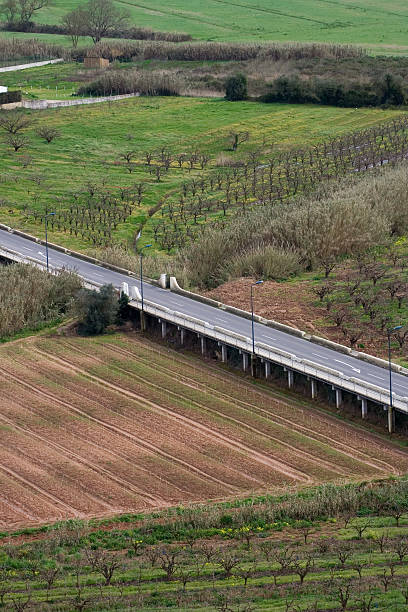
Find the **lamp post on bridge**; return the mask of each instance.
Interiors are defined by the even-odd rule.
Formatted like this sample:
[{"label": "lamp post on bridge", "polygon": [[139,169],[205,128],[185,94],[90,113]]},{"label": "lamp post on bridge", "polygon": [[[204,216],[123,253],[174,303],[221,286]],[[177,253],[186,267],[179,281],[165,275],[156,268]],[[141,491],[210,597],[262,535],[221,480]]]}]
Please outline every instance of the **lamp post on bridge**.
[{"label": "lamp post on bridge", "polygon": [[253,287],[258,285],[263,284],[264,280],[259,280],[251,284],[250,290],[251,312],[251,322],[252,342],[251,371],[253,377],[255,373],[255,342],[254,319],[254,315],[253,292]]},{"label": "lamp post on bridge", "polygon": [[143,332],[145,327],[144,322],[144,303],[143,280],[143,263],[144,249],[150,248],[153,244],[147,244],[140,249],[140,282],[141,304],[141,310],[140,315],[141,329]]},{"label": "lamp post on bridge", "polygon": [[53,216],[57,213],[53,212],[49,212],[49,214],[46,210],[44,217],[45,227],[45,233],[46,253],[46,263],[47,273],[49,270],[49,264],[48,245],[48,217]]},{"label": "lamp post on bridge", "polygon": [[387,328],[388,346],[388,351],[389,373],[389,404],[388,425],[389,433],[392,433],[394,428],[393,423],[394,416],[393,413],[392,376],[391,350],[391,337],[392,333],[402,328],[404,326],[400,325],[392,328]]}]

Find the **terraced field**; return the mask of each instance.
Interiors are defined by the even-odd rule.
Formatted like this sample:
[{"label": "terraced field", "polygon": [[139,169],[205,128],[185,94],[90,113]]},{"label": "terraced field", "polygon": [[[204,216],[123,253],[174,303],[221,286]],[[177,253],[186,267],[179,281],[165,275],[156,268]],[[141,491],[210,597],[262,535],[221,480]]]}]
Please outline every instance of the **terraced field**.
[{"label": "terraced field", "polygon": [[210,365],[168,349],[156,346],[135,336],[116,335],[92,339],[39,337],[4,345],[0,352],[0,423],[1,433],[0,460],[0,525],[4,528],[65,518],[95,516],[160,507],[274,488],[402,473],[408,469],[408,453],[371,434],[340,422],[301,401],[287,401],[279,393],[266,391]]}]

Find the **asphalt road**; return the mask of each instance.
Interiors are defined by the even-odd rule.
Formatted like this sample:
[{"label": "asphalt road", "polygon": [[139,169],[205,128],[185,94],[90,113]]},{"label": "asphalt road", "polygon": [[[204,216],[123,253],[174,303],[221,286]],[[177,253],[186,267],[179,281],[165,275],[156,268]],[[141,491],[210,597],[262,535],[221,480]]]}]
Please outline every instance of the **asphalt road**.
[{"label": "asphalt road", "polygon": [[[389,389],[389,377],[388,370],[341,353],[255,322],[255,340],[271,347],[287,351],[299,357],[354,377],[387,390]],[[144,299],[194,317],[225,329],[251,338],[251,321],[241,317],[144,282]],[[140,287],[139,280],[75,258],[49,248],[49,260],[50,266],[59,268],[63,266],[74,270],[86,280],[102,284],[110,283],[119,288],[123,282]],[[5,231],[0,231],[0,245],[15,251],[26,257],[30,256],[38,260],[45,260],[45,246]],[[408,398],[408,377],[394,372],[392,376],[394,394]]]}]

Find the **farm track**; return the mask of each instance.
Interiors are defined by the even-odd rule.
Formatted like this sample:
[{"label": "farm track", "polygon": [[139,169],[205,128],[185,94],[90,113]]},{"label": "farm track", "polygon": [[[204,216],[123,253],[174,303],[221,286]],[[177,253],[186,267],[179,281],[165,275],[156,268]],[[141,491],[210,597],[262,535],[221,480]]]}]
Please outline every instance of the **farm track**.
[{"label": "farm track", "polygon": [[[347,445],[335,438],[319,433],[312,429],[299,424],[294,421],[281,416],[270,411],[211,387],[211,393],[216,396],[238,404],[246,411],[264,416],[273,421],[274,423],[290,427],[301,433],[310,439],[325,443],[329,446],[335,446],[337,450],[353,460],[359,461],[377,470],[382,470],[388,473],[391,472],[396,474],[401,473],[393,465],[380,459],[376,459],[367,454],[357,449],[352,449]],[[181,375],[168,367],[167,368],[161,364],[160,371],[167,371],[173,378],[177,377],[184,385],[187,380],[193,388],[207,393],[211,383],[201,383],[194,379],[190,378],[184,373]],[[103,345],[104,347],[115,352],[132,357],[136,361],[138,361],[151,368],[151,362],[146,358],[120,347],[109,345]],[[225,376],[218,371],[214,374],[220,381],[225,383]],[[281,398],[272,398],[283,405],[288,406],[287,402],[282,402]],[[317,459],[304,451],[300,451],[304,456],[308,455],[316,461]],[[163,357],[163,353],[155,349],[150,349],[152,350]],[[256,391],[263,400],[266,394]],[[333,465],[326,461],[328,469],[333,469]],[[247,426],[245,423],[232,419],[242,426]],[[298,452],[290,445],[286,444],[292,451]],[[70,344],[71,349],[80,350]],[[187,361],[179,359],[185,364],[189,365]],[[286,445],[282,440],[278,440],[280,444]],[[406,453],[400,452],[407,459]],[[148,379],[144,379],[144,382],[149,383]],[[341,473],[337,467],[336,472]],[[266,434],[262,434],[268,437],[273,438]],[[132,372],[128,372],[132,375],[136,375]],[[222,415],[229,419],[228,415]]]},{"label": "farm track", "polygon": [[220,485],[231,494],[236,494],[239,490],[238,488],[220,480],[195,466],[169,454],[151,443],[144,441],[123,429],[111,424],[100,418],[94,417],[74,406],[62,400],[34,385],[28,383],[14,374],[8,372],[1,366],[0,374],[24,386],[36,394],[46,398],[51,401],[63,406],[70,411],[84,417],[110,431],[113,431],[132,441],[138,448],[150,451],[167,460],[199,476],[205,481],[209,480],[215,482]]},{"label": "farm track", "polygon": [[[287,465],[244,444],[226,436],[188,417],[181,415],[173,410],[163,407],[143,397],[143,400],[149,408],[160,413],[182,422],[194,430],[198,430],[203,434],[222,443],[229,448],[240,451],[250,456],[255,460],[281,473],[290,478],[299,482],[312,483],[313,479],[306,474]],[[130,390],[108,382],[94,375],[64,359],[57,357],[35,347],[35,351],[52,360],[63,363],[72,368],[76,372],[85,376],[104,386],[106,386],[130,397],[136,397],[139,401],[140,397]],[[154,386],[170,395],[177,395],[165,387]],[[139,377],[143,383],[153,385],[146,379]],[[210,411],[219,416],[225,418],[223,414],[216,411]],[[208,409],[202,405],[197,405],[202,409]],[[88,357],[98,360],[94,356],[88,355]],[[246,425],[238,421],[234,421],[242,425]],[[123,370],[128,374],[133,374],[133,373]]]},{"label": "farm track", "polygon": [[[268,440],[272,441],[289,450],[296,457],[310,461],[316,465],[343,476],[348,476],[348,471],[331,462],[321,459],[304,450],[299,449],[279,438],[252,426],[245,422],[220,411],[210,408],[204,404],[191,400],[191,403],[210,414],[213,414],[233,423]],[[181,375],[166,367],[161,364],[159,369],[162,375],[164,371],[171,379],[177,378],[178,382],[189,387],[208,395],[208,388],[202,383],[188,377],[185,374]],[[269,417],[269,413],[266,411],[239,400],[231,396],[211,388],[211,394],[220,398],[239,405],[247,412]],[[152,368],[151,363],[146,359],[118,347],[110,345],[105,345],[104,348],[123,355],[132,356],[133,360],[143,364],[149,368]],[[115,367],[121,371],[151,387],[156,388],[162,388],[152,382],[147,378],[125,368],[121,367],[116,364]],[[67,342],[62,342],[63,344],[68,345],[70,349],[81,353],[85,356],[103,363],[103,361],[94,355],[90,355],[82,351],[77,347]],[[166,386],[166,392],[170,395],[177,398],[182,399],[182,395],[170,390]]]}]

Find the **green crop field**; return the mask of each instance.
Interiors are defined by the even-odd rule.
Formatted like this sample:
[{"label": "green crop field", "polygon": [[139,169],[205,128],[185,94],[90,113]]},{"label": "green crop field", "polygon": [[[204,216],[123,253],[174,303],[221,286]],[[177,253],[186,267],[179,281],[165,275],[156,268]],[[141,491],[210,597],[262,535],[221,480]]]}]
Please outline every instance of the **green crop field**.
[{"label": "green crop field", "polygon": [[[271,146],[275,151],[308,145],[343,133],[378,124],[397,115],[396,111],[368,109],[343,109],[330,107],[283,105],[265,105],[248,102],[229,103],[220,99],[141,97],[113,104],[104,103],[88,106],[29,112],[34,123],[26,132],[30,143],[17,154],[10,150],[1,158],[2,202],[0,213],[2,222],[38,233],[42,231],[41,226],[33,223],[27,212],[44,210],[45,206],[61,209],[66,205],[59,200],[81,189],[87,182],[104,183],[113,190],[142,181],[146,183],[145,194],[141,205],[135,208],[126,222],[119,225],[114,234],[116,239],[128,241],[148,218],[148,211],[157,205],[166,193],[180,187],[183,182],[194,177],[196,170],[191,172],[174,164],[159,182],[148,172],[144,157],[146,151],[155,152],[163,145],[175,154],[197,148],[212,156],[207,172],[214,166],[216,157],[228,148],[227,138],[230,130],[249,130],[250,138],[234,156],[240,155],[260,146]],[[5,77],[6,84],[25,83],[31,94],[54,98],[55,87],[52,75],[63,69],[69,77],[69,67],[54,66],[37,72],[16,72]],[[39,138],[35,131],[43,124],[59,129],[61,135],[49,145]],[[71,246],[86,248],[89,244],[67,233],[50,232],[52,239]],[[130,150],[134,151],[135,169],[130,174],[119,155]],[[145,238],[150,239],[147,227]],[[71,85],[67,81],[65,93]]]},{"label": "green crop field", "polygon": [[[240,41],[261,40],[296,41],[316,41],[360,44],[369,47],[378,53],[407,51],[408,6],[404,0],[366,0],[357,4],[349,0],[292,0],[288,3],[284,0],[209,0],[205,2],[201,0],[170,0],[164,4],[161,0],[142,1],[129,0],[116,3],[130,11],[132,22],[140,26],[167,31],[184,31],[199,39]],[[57,23],[65,12],[79,4],[76,0],[56,0],[51,7],[38,12],[37,21]]]},{"label": "green crop field", "polygon": [[403,612],[407,606],[408,548],[407,485],[405,480],[347,487],[327,486],[303,491],[299,494],[267,495],[203,506],[180,506],[149,514],[130,514],[101,520],[60,522],[54,525],[2,535],[8,546],[0,546],[1,575],[0,594],[7,610],[44,609],[57,612],[114,610],[157,611],[173,608],[182,611],[199,610],[203,612],[323,612],[327,611],[388,612]]}]

